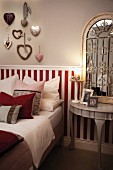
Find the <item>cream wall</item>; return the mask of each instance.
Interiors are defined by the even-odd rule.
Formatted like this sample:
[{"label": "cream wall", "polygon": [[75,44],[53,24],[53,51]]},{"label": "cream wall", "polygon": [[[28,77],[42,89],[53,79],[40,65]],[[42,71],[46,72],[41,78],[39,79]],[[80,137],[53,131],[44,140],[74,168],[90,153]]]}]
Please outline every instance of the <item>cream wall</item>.
[{"label": "cream wall", "polygon": [[[86,1],[80,0],[26,0],[32,10],[32,14],[28,16],[28,26],[24,28],[21,25],[21,20],[23,17],[23,5],[25,1],[21,0],[0,0],[0,64],[28,65],[58,65],[71,65],[71,66],[80,64],[82,56],[81,55],[81,40],[83,28],[88,20],[92,17],[99,13],[107,12],[113,11],[113,0],[84,0]],[[17,45],[23,44],[23,38],[19,39],[20,40],[15,39],[12,35],[12,30],[17,30],[21,29],[22,31],[26,33],[26,38],[31,37],[31,42],[26,39],[26,43],[32,46],[33,50],[32,54],[28,60],[22,60],[17,53]],[[3,15],[7,12],[11,12],[15,14],[15,20],[12,25],[7,28],[7,25],[4,20]],[[37,25],[41,27],[41,32],[39,36],[35,37],[30,33],[30,27],[33,25]],[[44,59],[39,63],[35,58],[35,54],[38,53],[38,48],[39,44],[41,48],[41,51],[44,55]],[[11,48],[8,51],[4,46],[4,40],[7,40],[8,34],[13,43]]]}]

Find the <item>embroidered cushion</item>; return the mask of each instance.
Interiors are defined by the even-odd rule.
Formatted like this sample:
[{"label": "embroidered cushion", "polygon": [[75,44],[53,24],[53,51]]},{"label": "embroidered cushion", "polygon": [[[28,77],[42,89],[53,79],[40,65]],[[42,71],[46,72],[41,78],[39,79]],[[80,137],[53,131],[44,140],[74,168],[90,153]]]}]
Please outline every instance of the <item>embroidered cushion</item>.
[{"label": "embroidered cushion", "polygon": [[35,92],[35,95],[33,99],[32,108],[32,114],[35,115],[39,115],[40,105],[41,96],[41,92],[26,90],[14,90],[13,96],[15,97],[20,96],[27,94],[31,94]]},{"label": "embroidered cushion", "polygon": [[45,81],[41,81],[33,84],[27,84],[24,82],[20,80],[18,80],[15,85],[14,90],[14,92],[13,96],[19,96],[27,94],[30,94],[35,92],[35,95],[33,101],[32,110],[32,114],[35,115],[39,115],[40,106],[41,94],[42,90],[43,92],[44,86]]},{"label": "embroidered cushion", "polygon": [[17,122],[17,118],[21,107],[23,106],[20,105],[14,105],[10,106],[1,106],[0,109],[0,122],[5,122],[11,124],[15,124]]}]

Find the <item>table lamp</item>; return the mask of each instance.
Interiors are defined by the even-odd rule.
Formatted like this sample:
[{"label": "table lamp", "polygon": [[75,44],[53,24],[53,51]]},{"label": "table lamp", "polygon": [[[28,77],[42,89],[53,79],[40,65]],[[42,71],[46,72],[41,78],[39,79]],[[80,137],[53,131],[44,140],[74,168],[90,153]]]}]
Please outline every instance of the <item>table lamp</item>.
[{"label": "table lamp", "polygon": [[78,99],[78,83],[83,83],[84,82],[81,78],[82,68],[80,67],[75,67],[74,70],[74,76],[71,77],[70,81],[75,83],[75,89],[74,100],[71,101],[74,103],[79,103],[80,101]]}]

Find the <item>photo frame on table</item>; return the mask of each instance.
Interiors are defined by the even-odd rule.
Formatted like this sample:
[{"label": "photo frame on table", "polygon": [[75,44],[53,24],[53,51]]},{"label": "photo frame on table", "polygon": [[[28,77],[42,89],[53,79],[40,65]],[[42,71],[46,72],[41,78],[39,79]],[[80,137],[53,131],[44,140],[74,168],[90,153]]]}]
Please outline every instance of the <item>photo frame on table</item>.
[{"label": "photo frame on table", "polygon": [[88,106],[93,107],[97,107],[98,102],[98,98],[96,97],[90,97],[88,102]]},{"label": "photo frame on table", "polygon": [[90,98],[93,94],[94,90],[90,89],[85,89],[84,87],[82,94],[81,100],[80,103],[82,104],[86,104],[87,106]]}]

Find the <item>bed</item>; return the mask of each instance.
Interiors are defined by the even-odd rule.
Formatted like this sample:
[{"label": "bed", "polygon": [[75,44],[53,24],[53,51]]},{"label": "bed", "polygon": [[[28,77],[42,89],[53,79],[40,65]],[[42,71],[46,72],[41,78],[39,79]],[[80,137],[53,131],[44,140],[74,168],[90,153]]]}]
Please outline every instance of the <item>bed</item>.
[{"label": "bed", "polygon": [[[37,81],[30,78],[32,77],[27,76],[22,80],[20,80],[17,74],[0,81],[0,106],[1,104],[0,111],[0,130],[3,131],[16,134],[25,139],[19,143],[9,150],[4,154],[0,158],[0,169],[3,170],[27,170],[38,169],[45,159],[51,150],[63,137],[64,130],[63,113],[63,100],[59,99],[60,94],[59,94],[58,90],[60,78],[58,76],[54,78],[49,81],[44,81],[38,82],[37,86]],[[9,110],[11,110],[14,105],[18,106],[18,114],[15,113],[10,119],[8,118],[9,114]],[[7,113],[3,114],[4,108]],[[16,115],[16,121],[15,123],[14,116]],[[37,96],[38,102],[35,102]],[[31,113],[29,116],[27,112]],[[38,109],[38,114],[36,113]],[[25,113],[23,116],[23,111]],[[33,87],[33,83],[35,84]],[[27,102],[29,98],[29,102]],[[38,90],[37,87],[38,86]]]}]

